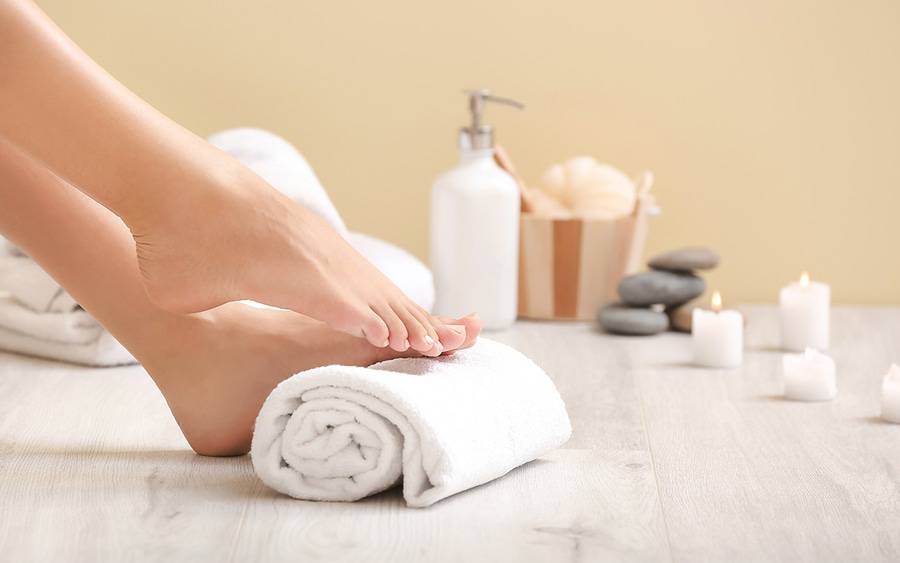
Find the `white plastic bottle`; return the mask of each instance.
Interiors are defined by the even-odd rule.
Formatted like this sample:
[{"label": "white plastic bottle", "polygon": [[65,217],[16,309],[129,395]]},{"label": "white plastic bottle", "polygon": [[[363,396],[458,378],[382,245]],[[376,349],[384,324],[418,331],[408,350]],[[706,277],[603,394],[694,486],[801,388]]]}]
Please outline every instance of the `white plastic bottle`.
[{"label": "white plastic bottle", "polygon": [[439,176],[433,185],[431,215],[431,260],[436,289],[435,313],[455,318],[472,312],[479,313],[486,329],[502,329],[511,325],[517,316],[518,262],[520,199],[519,189],[512,177],[495,163],[491,127],[480,124],[484,102],[492,101],[522,107],[518,102],[492,96],[485,90],[469,91],[472,125],[460,131],[460,161],[457,166]]}]

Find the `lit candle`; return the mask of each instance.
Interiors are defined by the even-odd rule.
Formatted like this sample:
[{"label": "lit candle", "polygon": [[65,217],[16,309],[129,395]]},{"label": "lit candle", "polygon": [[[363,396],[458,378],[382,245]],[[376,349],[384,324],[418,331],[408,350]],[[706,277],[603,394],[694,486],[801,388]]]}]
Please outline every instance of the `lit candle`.
[{"label": "lit candle", "polygon": [[807,348],[803,354],[784,354],[783,360],[784,394],[786,398],[801,401],[823,401],[833,399],[837,392],[834,359],[811,348]]},{"label": "lit candle", "polygon": [[692,336],[694,360],[695,364],[708,367],[726,368],[739,366],[742,362],[743,340],[743,316],[735,310],[721,310],[722,304],[720,293],[715,292],[712,297],[712,310],[706,310],[699,308],[694,309],[692,315]]},{"label": "lit candle", "polygon": [[805,271],[798,282],[794,282],[780,290],[780,309],[782,348],[789,351],[802,352],[808,347],[823,351],[828,349],[829,335],[830,288],[827,284],[810,281],[809,276]]},{"label": "lit candle", "polygon": [[887,374],[884,376],[882,388],[882,411],[881,415],[884,420],[895,423],[900,423],[900,365],[892,364]]}]

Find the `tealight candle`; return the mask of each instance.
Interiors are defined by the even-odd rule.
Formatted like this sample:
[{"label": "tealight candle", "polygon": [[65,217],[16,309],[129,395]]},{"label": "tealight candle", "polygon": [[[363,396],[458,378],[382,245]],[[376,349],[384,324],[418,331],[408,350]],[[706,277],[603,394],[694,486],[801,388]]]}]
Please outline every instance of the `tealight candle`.
[{"label": "tealight candle", "polygon": [[740,365],[742,361],[743,343],[743,316],[735,310],[721,310],[721,294],[717,292],[712,295],[712,310],[706,310],[699,308],[694,309],[692,315],[692,338],[694,363],[701,366],[723,368],[735,367]]},{"label": "tealight candle", "polygon": [[812,348],[823,351],[828,349],[829,333],[830,288],[827,284],[811,281],[808,274],[804,272],[798,282],[792,283],[780,290],[780,311],[782,348],[789,351],[801,352],[807,348]]},{"label": "tealight candle", "polygon": [[807,348],[803,354],[784,354],[783,362],[784,394],[786,398],[801,401],[822,401],[834,399],[837,392],[834,359],[811,348]]},{"label": "tealight candle", "polygon": [[884,377],[882,387],[882,411],[881,415],[884,420],[895,423],[900,423],[900,365],[892,364],[888,372]]}]

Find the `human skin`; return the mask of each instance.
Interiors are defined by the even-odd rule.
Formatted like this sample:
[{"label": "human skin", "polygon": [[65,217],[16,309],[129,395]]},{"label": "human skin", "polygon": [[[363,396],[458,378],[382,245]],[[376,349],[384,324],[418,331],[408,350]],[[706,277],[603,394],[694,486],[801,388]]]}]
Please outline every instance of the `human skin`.
[{"label": "human skin", "polygon": [[[157,384],[191,447],[203,455],[236,455],[248,452],[254,419],[267,395],[280,381],[303,370],[334,363],[363,366],[395,357],[418,355],[414,350],[399,351],[374,347],[362,339],[332,329],[325,324],[290,311],[256,309],[236,302],[196,314],[180,314],[160,309],[151,302],[144,290],[132,238],[123,221],[75,188],[0,135],[0,231],[35,260],[138,359]],[[449,348],[470,347],[481,329],[477,316],[452,321],[446,320]]]},{"label": "human skin", "polygon": [[308,315],[342,332],[367,339],[371,345],[401,351],[414,350],[433,357],[449,349],[450,329],[406,296],[317,215],[277,191],[245,166],[163,115],[108,74],[61,31],[31,0],[4,0],[0,2],[0,58],[3,75],[0,81],[0,135],[123,220],[134,240],[141,281],[151,301],[165,310],[186,313],[203,311],[230,301],[249,299]]}]

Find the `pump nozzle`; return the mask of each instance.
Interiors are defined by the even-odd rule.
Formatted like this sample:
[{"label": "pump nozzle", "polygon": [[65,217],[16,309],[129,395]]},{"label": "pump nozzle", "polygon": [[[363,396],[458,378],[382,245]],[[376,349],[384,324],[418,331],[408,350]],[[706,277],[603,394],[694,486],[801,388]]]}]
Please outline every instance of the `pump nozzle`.
[{"label": "pump nozzle", "polygon": [[524,109],[524,104],[512,99],[492,95],[490,90],[484,89],[463,90],[469,97],[469,107],[471,114],[471,126],[461,130],[461,141],[470,149],[484,149],[493,147],[493,136],[491,126],[482,124],[482,118],[485,102],[493,102],[508,105],[520,109]]}]

